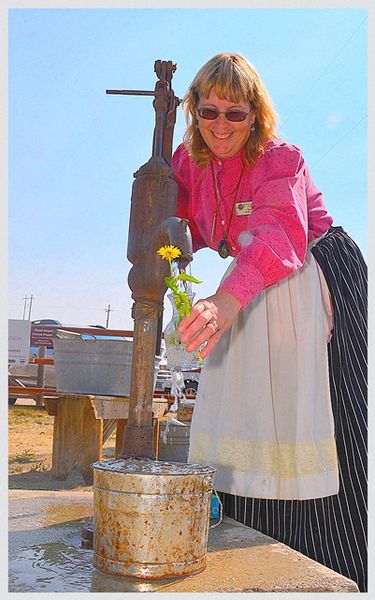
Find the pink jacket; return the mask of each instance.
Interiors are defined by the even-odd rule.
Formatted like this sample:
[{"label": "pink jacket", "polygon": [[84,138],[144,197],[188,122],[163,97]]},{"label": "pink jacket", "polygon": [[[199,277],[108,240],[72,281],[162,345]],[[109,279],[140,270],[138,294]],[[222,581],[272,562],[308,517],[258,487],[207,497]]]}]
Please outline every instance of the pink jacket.
[{"label": "pink jacket", "polygon": [[[232,256],[236,256],[235,266],[219,288],[235,296],[244,307],[262,290],[289,276],[303,265],[308,243],[325,233],[333,222],[325,207],[321,193],[312,181],[300,149],[279,139],[269,142],[264,153],[253,166],[246,164],[236,198],[236,203],[250,202],[248,215],[237,215],[233,212],[228,237]],[[218,197],[223,199],[220,208],[220,216],[217,220],[215,231],[212,236],[215,207],[215,193],[211,167],[199,167],[189,157],[182,143],[173,154],[172,164],[175,179],[179,185],[178,206],[178,216],[188,218],[193,239],[194,251],[204,247],[212,247],[215,251],[226,230],[233,203],[233,192],[240,177],[243,163],[243,151],[234,157],[224,160],[212,159],[214,178],[219,189]]]}]

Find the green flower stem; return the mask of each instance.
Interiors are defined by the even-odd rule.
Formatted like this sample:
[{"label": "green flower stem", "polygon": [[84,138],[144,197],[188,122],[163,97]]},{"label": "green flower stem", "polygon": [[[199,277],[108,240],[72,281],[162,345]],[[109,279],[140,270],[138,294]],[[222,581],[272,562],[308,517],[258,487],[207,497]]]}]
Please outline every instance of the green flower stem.
[{"label": "green flower stem", "polygon": [[181,291],[178,284],[181,280],[182,282],[189,281],[195,283],[200,283],[202,282],[184,272],[179,273],[178,276],[174,275],[172,263],[171,259],[168,259],[170,268],[170,276],[164,278],[165,283],[168,288],[172,291],[177,311],[179,315],[179,323],[185,316],[189,316],[191,307],[190,301],[186,291]]}]

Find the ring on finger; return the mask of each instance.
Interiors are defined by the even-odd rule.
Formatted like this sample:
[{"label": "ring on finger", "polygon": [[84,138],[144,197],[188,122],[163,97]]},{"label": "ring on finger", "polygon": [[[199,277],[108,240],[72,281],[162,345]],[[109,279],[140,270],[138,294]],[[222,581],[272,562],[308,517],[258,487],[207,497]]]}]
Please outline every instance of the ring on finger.
[{"label": "ring on finger", "polygon": [[213,327],[214,331],[215,334],[220,328],[218,322],[215,320],[213,320],[209,322],[208,325],[211,325]]}]

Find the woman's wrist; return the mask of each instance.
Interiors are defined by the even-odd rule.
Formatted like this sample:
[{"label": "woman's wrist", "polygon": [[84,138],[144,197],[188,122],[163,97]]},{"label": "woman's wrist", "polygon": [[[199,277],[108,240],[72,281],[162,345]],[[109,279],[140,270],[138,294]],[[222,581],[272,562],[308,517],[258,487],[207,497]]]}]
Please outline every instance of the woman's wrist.
[{"label": "woman's wrist", "polygon": [[215,294],[218,298],[222,298],[225,302],[232,305],[235,310],[236,308],[239,312],[243,307],[242,304],[239,298],[234,294],[226,290],[219,287]]}]

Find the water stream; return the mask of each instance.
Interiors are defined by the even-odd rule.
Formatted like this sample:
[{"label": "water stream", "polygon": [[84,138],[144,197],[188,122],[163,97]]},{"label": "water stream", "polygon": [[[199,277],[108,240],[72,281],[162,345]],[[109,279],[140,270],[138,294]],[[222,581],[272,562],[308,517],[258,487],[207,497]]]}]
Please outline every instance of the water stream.
[{"label": "water stream", "polygon": [[171,394],[174,398],[174,402],[169,411],[170,413],[164,430],[161,434],[161,438],[164,444],[167,444],[168,435],[170,424],[174,422],[174,418],[172,414],[177,412],[181,402],[186,401],[186,397],[184,391],[184,379],[182,371],[173,369],[171,369],[172,384],[171,385]]}]

